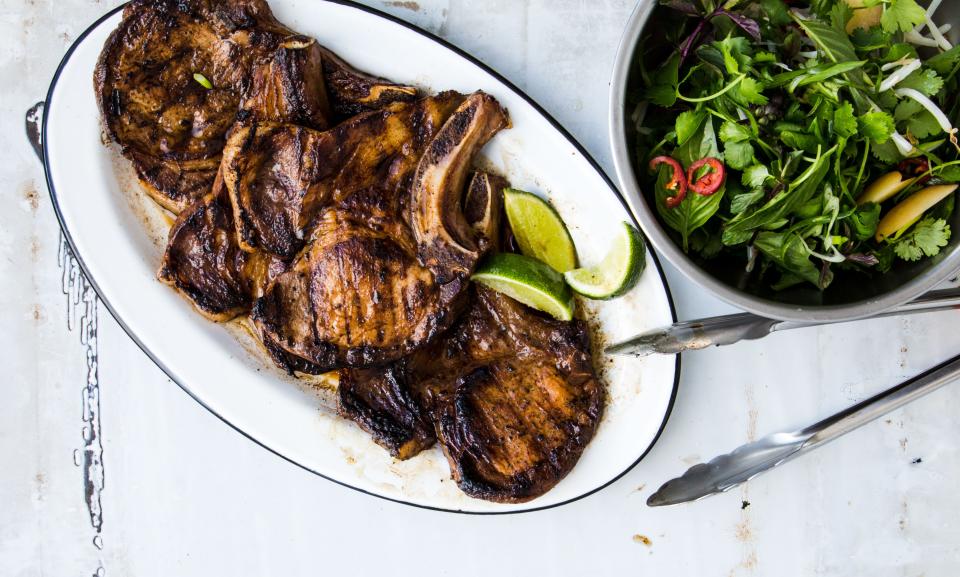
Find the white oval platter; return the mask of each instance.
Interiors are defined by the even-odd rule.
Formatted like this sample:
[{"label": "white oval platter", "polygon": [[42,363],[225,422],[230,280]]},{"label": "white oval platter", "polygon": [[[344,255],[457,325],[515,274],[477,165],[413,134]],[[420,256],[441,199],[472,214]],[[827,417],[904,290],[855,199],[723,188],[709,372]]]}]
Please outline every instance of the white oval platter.
[{"label": "white oval platter", "polygon": [[[104,143],[91,77],[104,40],[120,21],[119,7],[91,26],[68,51],[49,89],[44,119],[44,148],[48,185],[60,222],[77,259],[109,310],[141,348],[187,393],[242,434],[286,459],[332,481],[380,497],[422,507],[469,513],[500,513],[529,511],[565,504],[595,492],[629,471],[655,443],[671,411],[679,373],[679,360],[672,357],[634,359],[597,356],[597,364],[610,395],[598,433],[573,471],[549,493],[525,504],[497,504],[468,498],[455,487],[442,453],[436,447],[404,462],[393,460],[361,430],[333,414],[327,394],[279,372],[243,331],[205,321],[180,295],[155,279],[169,220],[140,192],[128,163]],[[299,32],[313,36],[363,70],[429,90],[488,91],[509,109],[514,126],[496,137],[483,151],[483,163],[509,178],[513,186],[541,193],[552,201],[569,225],[583,263],[595,263],[603,256],[620,221],[633,221],[614,186],[587,154],[548,114],[498,74],[445,42],[392,17],[353,3],[321,0],[271,0],[277,18]],[[585,305],[595,327],[594,348],[674,321],[673,305],[658,262],[648,253],[648,268],[638,286],[622,299]]]}]

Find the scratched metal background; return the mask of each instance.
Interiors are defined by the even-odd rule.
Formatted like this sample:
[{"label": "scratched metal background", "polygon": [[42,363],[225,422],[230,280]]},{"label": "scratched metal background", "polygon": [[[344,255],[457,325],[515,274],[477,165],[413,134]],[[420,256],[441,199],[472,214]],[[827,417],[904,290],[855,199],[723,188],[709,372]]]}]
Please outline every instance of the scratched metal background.
[{"label": "scratched metal background", "polygon": [[[960,388],[950,388],[739,490],[696,504],[651,511],[643,503],[658,483],[696,462],[771,430],[804,423],[867,396],[954,354],[960,347],[959,312],[781,334],[761,342],[687,356],[675,414],[661,442],[640,466],[602,493],[564,508],[525,516],[483,518],[434,513],[372,499],[314,477],[246,441],[184,395],[132,343],[98,303],[62,242],[37,163],[23,135],[23,112],[43,95],[57,63],[73,38],[117,0],[0,0],[0,357],[5,376],[0,383],[0,575],[176,576],[245,575],[487,575],[491,574],[732,576],[751,575],[830,575],[955,576],[960,568],[960,450]],[[504,73],[560,119],[608,169],[611,165],[606,140],[608,74],[622,27],[635,2],[628,0],[420,0],[416,2],[366,1],[445,37]],[[669,271],[682,319],[730,310]]]}]

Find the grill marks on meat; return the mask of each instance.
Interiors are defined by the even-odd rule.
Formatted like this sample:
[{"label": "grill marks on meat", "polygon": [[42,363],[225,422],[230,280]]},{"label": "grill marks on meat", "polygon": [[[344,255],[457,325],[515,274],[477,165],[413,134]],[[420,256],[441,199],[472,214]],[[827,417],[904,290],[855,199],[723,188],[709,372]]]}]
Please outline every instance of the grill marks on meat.
[{"label": "grill marks on meat", "polygon": [[[413,416],[427,415],[451,468],[454,479],[465,493],[474,497],[501,502],[522,502],[535,498],[552,488],[571,470],[593,436],[603,412],[604,391],[592,367],[588,333],[583,322],[564,323],[547,318],[500,294],[477,286],[468,311],[446,336],[394,365],[378,370],[341,370],[341,382],[350,386],[340,393],[341,413],[359,423],[365,430],[376,431],[379,423],[392,434],[373,432],[375,440],[396,455],[399,446],[429,447]],[[394,403],[390,399],[410,397],[416,401],[412,408]],[[364,400],[364,413],[352,410],[360,393]]]},{"label": "grill marks on meat", "polygon": [[493,97],[478,91],[470,96],[453,114],[430,145],[417,170],[411,194],[411,225],[417,241],[419,260],[433,272],[439,283],[446,283],[455,278],[465,278],[471,274],[481,252],[462,210],[462,198],[467,176],[474,156],[496,133],[510,125],[508,114]]},{"label": "grill marks on meat", "polygon": [[264,252],[250,253],[240,250],[233,227],[232,209],[221,179],[217,179],[213,189],[179,216],[171,230],[158,277],[162,281],[174,287],[190,300],[201,314],[214,321],[225,322],[249,311],[255,299],[262,295],[268,283],[287,267],[281,260]]},{"label": "grill marks on meat", "polygon": [[[387,205],[381,203],[373,218],[361,223],[347,210],[332,209],[325,212],[308,247],[287,272],[280,275],[254,307],[253,318],[262,338],[324,370],[347,366],[368,366],[395,360],[427,342],[452,323],[454,307],[464,285],[459,282],[451,286],[438,285],[429,271],[417,262],[411,235],[399,215]],[[380,221],[376,227],[368,226],[371,220]]]},{"label": "grill marks on meat", "polygon": [[427,145],[463,98],[460,94],[448,92],[410,104],[392,104],[383,109],[359,115],[324,133],[292,125],[268,124],[243,127],[232,133],[225,150],[223,166],[226,184],[234,207],[237,228],[241,245],[246,250],[263,249],[285,258],[295,256],[305,244],[305,231],[324,208],[357,192],[375,188],[395,197],[400,188],[406,186]]},{"label": "grill marks on meat", "polygon": [[[459,182],[458,199],[442,209],[459,212],[466,164],[506,119],[505,113],[493,99],[481,93],[470,96],[454,111],[462,97],[451,93],[421,100],[415,105],[395,105],[380,112],[368,113],[323,134],[291,127],[268,127],[264,138],[239,133],[232,139],[224,160],[224,176],[241,225],[254,223],[253,229],[268,233],[247,236],[241,227],[240,241],[282,239],[270,251],[287,255],[300,247],[297,228],[284,228],[295,221],[311,223],[312,237],[289,271],[280,275],[254,307],[253,320],[265,342],[322,370],[343,367],[364,367],[394,361],[431,341],[452,323],[473,264],[460,263],[466,273],[439,278],[435,271],[423,265],[416,239],[405,217],[408,198],[417,203],[418,176],[424,174],[453,188]],[[460,213],[455,217],[465,223],[464,239],[474,246],[474,260],[482,254],[475,232]],[[475,116],[487,114],[490,106],[505,120],[495,124],[471,121]],[[318,220],[304,216],[325,205]],[[437,151],[446,151],[448,156],[440,159]],[[417,177],[410,178],[418,161]]]},{"label": "grill marks on meat", "polygon": [[344,116],[350,116],[367,111],[380,109],[393,102],[409,102],[417,99],[418,92],[415,87],[398,85],[384,79],[357,70],[331,51],[322,48],[323,58],[323,71],[327,84],[333,109],[337,113]]},{"label": "grill marks on meat", "polygon": [[[322,129],[330,125],[335,115],[331,112],[325,77],[329,72],[338,88],[346,84],[369,84],[369,92],[382,95],[373,102],[368,95],[338,89],[331,91],[338,111],[358,99],[357,106],[379,106],[394,100],[409,100],[416,90],[373,78],[353,68],[312,40],[291,31],[275,20],[265,0],[135,0],[125,9],[123,21],[106,42],[94,74],[95,90],[108,135],[121,146],[122,153],[131,160],[143,185],[158,203],[177,214],[209,191],[213,183],[227,132],[239,114],[241,118],[295,122]],[[214,87],[208,90],[194,79],[195,72],[203,75]]]},{"label": "grill marks on meat", "polygon": [[435,443],[433,424],[411,393],[400,365],[393,365],[386,368],[342,370],[338,390],[338,411],[340,415],[353,421],[370,434],[375,442],[385,448],[395,458],[403,460],[412,457]]},{"label": "grill marks on meat", "polygon": [[[436,433],[459,487],[470,496],[501,502],[523,502],[544,494],[569,473],[594,435],[604,407],[604,391],[592,367],[587,327],[580,321],[565,323],[546,318],[503,295],[479,288],[477,303],[454,337],[454,346],[465,352],[471,361],[455,372],[456,378],[426,384],[436,420]],[[489,341],[497,338],[500,347]]]}]

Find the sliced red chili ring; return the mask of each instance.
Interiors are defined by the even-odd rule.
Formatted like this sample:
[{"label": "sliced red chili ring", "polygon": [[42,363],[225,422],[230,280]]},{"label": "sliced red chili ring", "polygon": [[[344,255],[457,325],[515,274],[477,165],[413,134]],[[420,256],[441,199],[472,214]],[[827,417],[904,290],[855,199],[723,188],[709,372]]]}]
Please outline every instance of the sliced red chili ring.
[{"label": "sliced red chili ring", "polygon": [[655,171],[662,164],[668,164],[672,169],[671,180],[666,183],[665,188],[675,192],[675,195],[666,198],[665,203],[668,208],[675,208],[683,201],[686,196],[688,187],[688,183],[681,164],[674,159],[668,156],[658,156],[650,161],[649,165],[650,171]]},{"label": "sliced red chili ring", "polygon": [[[704,196],[709,196],[715,193],[720,189],[724,182],[725,176],[725,166],[718,158],[708,157],[695,162],[688,168],[687,175],[689,186],[695,193]],[[704,166],[708,166],[710,170],[697,179],[697,174]]]},{"label": "sliced red chili ring", "polygon": [[916,183],[922,186],[931,180],[932,175],[927,174],[930,168],[928,159],[920,157],[905,159],[898,164],[898,170],[907,177],[918,177],[926,174],[928,175]]}]

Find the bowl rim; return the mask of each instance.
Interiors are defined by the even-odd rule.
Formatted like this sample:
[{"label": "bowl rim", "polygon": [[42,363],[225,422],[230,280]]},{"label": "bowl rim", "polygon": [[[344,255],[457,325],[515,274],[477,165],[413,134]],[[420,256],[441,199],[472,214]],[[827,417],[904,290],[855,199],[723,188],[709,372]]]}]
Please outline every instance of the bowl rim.
[{"label": "bowl rim", "polygon": [[731,287],[704,270],[689,258],[670,237],[643,196],[627,144],[626,119],[626,90],[634,54],[642,32],[657,5],[657,0],[640,0],[632,12],[620,41],[613,67],[609,97],[609,134],[614,170],[624,199],[653,247],[687,278],[728,304],[761,316],[790,321],[815,322],[835,322],[870,317],[890,310],[917,298],[957,274],[960,269],[960,244],[954,246],[946,256],[927,271],[893,290],[874,297],[840,305],[805,306],[779,302],[759,297]]}]

